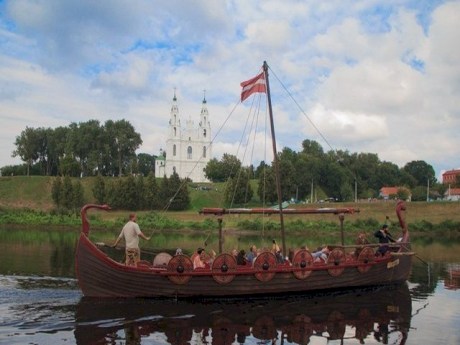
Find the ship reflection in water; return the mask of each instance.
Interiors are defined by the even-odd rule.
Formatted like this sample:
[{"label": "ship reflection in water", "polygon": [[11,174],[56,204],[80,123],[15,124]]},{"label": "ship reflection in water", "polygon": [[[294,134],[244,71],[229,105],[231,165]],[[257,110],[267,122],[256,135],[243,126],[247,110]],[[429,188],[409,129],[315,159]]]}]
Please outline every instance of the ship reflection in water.
[{"label": "ship reflection in water", "polygon": [[175,345],[192,344],[322,344],[334,340],[357,339],[357,343],[362,343],[371,338],[379,343],[404,344],[407,340],[411,318],[411,299],[409,290],[406,284],[377,289],[357,290],[324,294],[297,295],[288,297],[215,300],[202,299],[198,300],[120,299],[105,299],[83,298],[77,306],[75,336],[77,344],[134,344],[151,343],[154,338],[156,344],[170,344]]},{"label": "ship reflection in water", "polygon": [[444,285],[446,289],[452,290],[456,290],[460,288],[460,264],[448,264],[446,269],[447,275],[444,280]]}]

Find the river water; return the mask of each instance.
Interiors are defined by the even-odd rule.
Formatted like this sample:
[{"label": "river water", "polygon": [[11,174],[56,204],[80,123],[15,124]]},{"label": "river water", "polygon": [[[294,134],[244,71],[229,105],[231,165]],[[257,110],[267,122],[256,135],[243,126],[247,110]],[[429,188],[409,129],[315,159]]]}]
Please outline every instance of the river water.
[{"label": "river water", "polygon": [[[152,299],[93,299],[83,297],[74,278],[73,255],[78,231],[62,229],[50,231],[20,228],[13,229],[2,227],[0,231],[0,344],[244,344],[460,344],[460,240],[447,240],[443,242],[420,241],[412,244],[417,254],[408,283],[385,287],[263,298],[221,300],[211,299],[190,300]],[[159,248],[166,244],[172,248],[192,243],[192,248],[202,240],[193,237],[161,234],[153,244]],[[113,251],[114,257],[121,254]]]}]

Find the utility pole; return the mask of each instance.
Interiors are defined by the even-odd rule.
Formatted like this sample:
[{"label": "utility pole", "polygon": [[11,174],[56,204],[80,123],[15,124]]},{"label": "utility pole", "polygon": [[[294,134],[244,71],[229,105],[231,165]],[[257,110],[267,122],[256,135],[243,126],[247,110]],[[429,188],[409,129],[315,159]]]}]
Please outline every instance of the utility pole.
[{"label": "utility pole", "polygon": [[358,199],[357,198],[357,181],[355,178],[355,202],[356,204]]},{"label": "utility pole", "polygon": [[311,187],[311,197],[310,202],[313,203],[313,180],[312,178]]},{"label": "utility pole", "polygon": [[430,189],[429,177],[427,180],[427,194],[426,201],[429,202],[429,187]]}]

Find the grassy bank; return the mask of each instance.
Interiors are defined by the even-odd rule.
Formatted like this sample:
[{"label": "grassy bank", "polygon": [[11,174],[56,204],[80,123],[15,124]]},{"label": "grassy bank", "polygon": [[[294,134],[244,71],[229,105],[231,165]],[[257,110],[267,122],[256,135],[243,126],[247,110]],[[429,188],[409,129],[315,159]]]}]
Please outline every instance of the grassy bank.
[{"label": "grassy bank", "polygon": [[[0,177],[0,224],[11,224],[80,226],[80,219],[78,215],[61,215],[53,213],[53,203],[51,199],[52,178],[35,176],[31,177],[19,176],[15,177]],[[190,189],[191,209],[187,211],[166,213],[147,211],[138,212],[140,225],[145,229],[202,229],[217,228],[217,220],[213,217],[206,217],[197,213],[200,208],[221,206],[223,184],[214,184],[210,190]],[[406,219],[412,232],[422,233],[427,235],[442,234],[447,237],[460,236],[460,202],[414,202],[407,204]],[[292,207],[355,207],[361,211],[345,217],[345,229],[351,232],[375,229],[389,217],[389,221],[393,228],[398,227],[394,201],[385,202],[339,203],[304,205],[296,205]],[[285,217],[286,230],[292,233],[298,232],[337,231],[339,222],[336,215],[303,215]],[[279,221],[277,216],[262,218],[257,216],[241,215],[225,216],[224,226],[228,229],[251,231],[256,233],[262,230],[275,232],[279,230]],[[91,216],[92,225],[109,229],[119,229],[126,219],[128,210],[107,212],[95,212]],[[85,201],[89,203],[95,202],[91,192],[93,178],[83,178],[81,181],[84,189]]]}]

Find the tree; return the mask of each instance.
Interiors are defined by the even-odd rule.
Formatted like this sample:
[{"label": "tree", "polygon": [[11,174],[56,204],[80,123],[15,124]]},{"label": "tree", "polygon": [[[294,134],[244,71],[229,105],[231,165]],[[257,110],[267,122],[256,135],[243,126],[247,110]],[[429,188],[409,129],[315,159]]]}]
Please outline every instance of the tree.
[{"label": "tree", "polygon": [[74,202],[73,188],[72,184],[71,179],[69,176],[65,176],[64,178],[62,187],[59,199],[60,199],[60,206],[65,209],[70,210],[73,208]]},{"label": "tree", "polygon": [[122,176],[124,170],[126,173],[132,159],[135,159],[136,155],[135,152],[142,143],[140,134],[136,133],[133,126],[127,120],[120,120],[115,122],[111,120],[107,120],[104,126],[107,133],[107,137],[109,145],[112,150],[112,158],[115,156],[118,170],[118,176]]},{"label": "tree", "polygon": [[[284,148],[282,152],[278,155],[279,159],[279,170],[281,185],[282,196],[282,200],[289,200],[295,195],[296,191],[296,174],[294,164],[297,159],[297,154],[290,149]],[[274,166],[274,164],[271,165]]]},{"label": "tree", "polygon": [[344,168],[334,159],[327,159],[322,166],[323,171],[320,175],[319,184],[324,191],[328,197],[332,197],[341,200],[350,200],[350,194],[353,195],[353,192],[350,193],[352,183],[348,177]]},{"label": "tree", "polygon": [[403,200],[408,200],[410,195],[410,193],[408,189],[403,187],[401,188],[399,188],[397,192],[397,198]]},{"label": "tree", "polygon": [[316,157],[320,157],[324,156],[324,152],[322,147],[321,146],[318,142],[306,139],[302,143],[302,153],[306,154],[308,156]]},{"label": "tree", "polygon": [[2,176],[14,176],[27,175],[28,164],[21,164],[19,165],[11,165],[5,166],[0,169],[1,175]]},{"label": "tree", "polygon": [[377,154],[367,153],[360,153],[358,154],[354,154],[355,158],[355,161],[351,169],[355,172],[358,186],[361,190],[366,190],[370,189],[374,191],[378,191],[382,186],[377,173],[380,162]]},{"label": "tree", "polygon": [[60,162],[59,171],[62,175],[67,176],[71,176],[76,177],[80,176],[81,172],[80,164],[78,162],[74,157],[70,155],[66,155]]},{"label": "tree", "polygon": [[47,139],[47,173],[50,175],[55,176],[59,173],[60,163],[63,158],[65,154],[66,145],[69,129],[68,127],[58,127],[54,129],[48,128],[46,133]]},{"label": "tree", "polygon": [[223,171],[222,171],[220,162],[215,158],[212,158],[207,164],[204,170],[206,178],[212,181],[213,182],[224,182],[225,180],[225,176]]},{"label": "tree", "polygon": [[428,164],[424,161],[418,160],[420,161],[412,161],[406,164],[403,168],[406,172],[413,176],[416,180],[417,186],[425,186],[429,183],[430,186],[432,186],[436,183],[436,179],[434,170],[432,166]]},{"label": "tree", "polygon": [[53,180],[51,192],[53,201],[58,208],[60,207],[61,201],[62,185],[62,181],[60,177],[58,176]]},{"label": "tree", "polygon": [[77,212],[84,204],[84,192],[83,187],[79,179],[78,179],[74,181],[72,188],[72,205],[73,209]]},{"label": "tree", "polygon": [[188,208],[190,204],[190,199],[188,190],[187,185],[184,180],[181,180],[176,172],[173,172],[169,179],[169,187],[171,198],[170,197],[171,203],[169,208],[172,210],[184,210]]},{"label": "tree", "polygon": [[414,201],[426,201],[427,197],[427,188],[423,186],[418,186],[412,189],[412,196],[411,200]]},{"label": "tree", "polygon": [[123,200],[121,203],[121,207],[126,209],[135,210],[139,209],[139,203],[137,191],[136,186],[136,182],[133,176],[129,174],[129,176],[125,178],[121,178],[120,181],[121,182],[119,186],[120,190],[120,194],[123,195]]},{"label": "tree", "polygon": [[180,179],[178,174],[175,171],[168,179],[165,175],[162,180],[159,189],[159,199],[165,204],[162,206],[172,210],[183,210],[188,208],[190,204],[190,199],[186,181]]},{"label": "tree", "polygon": [[30,167],[39,157],[38,153],[39,149],[39,140],[37,131],[32,128],[26,127],[26,129],[21,132],[20,136],[17,136],[15,142],[16,148],[13,152],[13,157],[19,156],[27,165],[27,176],[29,176]]},{"label": "tree", "polygon": [[296,173],[296,183],[298,191],[298,200],[304,200],[311,197],[312,193],[312,183],[314,188],[318,186],[321,176],[321,167],[325,162],[324,158],[320,158],[315,156],[309,156],[303,153],[300,153],[299,157],[294,166]]},{"label": "tree", "polygon": [[37,153],[38,157],[37,160],[39,165],[41,169],[40,174],[43,175],[49,175],[49,156],[48,152],[49,144],[48,146],[49,135],[49,131],[44,128],[35,129],[37,140]]},{"label": "tree", "polygon": [[268,203],[271,204],[275,203],[278,199],[277,198],[277,194],[275,180],[275,175],[272,167],[266,167],[259,175],[259,180],[257,193],[261,202],[264,204]]},{"label": "tree", "polygon": [[228,179],[225,189],[224,193],[224,197],[226,202],[231,205],[236,204],[245,204],[250,201],[253,195],[253,191],[251,186],[249,183],[249,174],[247,169],[242,169],[240,173],[236,176]]},{"label": "tree", "polygon": [[170,190],[170,185],[169,180],[166,175],[165,175],[161,181],[159,188],[159,199],[164,204],[160,206],[165,207],[165,206],[169,207],[169,203],[172,202],[172,196]]},{"label": "tree", "polygon": [[155,209],[159,208],[159,189],[155,176],[153,172],[152,173],[151,171],[147,177],[145,185],[145,207],[148,209]]},{"label": "tree", "polygon": [[114,209],[119,209],[124,207],[124,197],[122,187],[122,180],[119,178],[115,179],[111,179],[106,185],[106,199],[108,204]]},{"label": "tree", "polygon": [[263,174],[264,174],[265,169],[269,167],[270,166],[266,164],[265,161],[262,160],[259,164],[259,165],[256,169],[254,174],[254,178],[258,179]]},{"label": "tree", "polygon": [[69,127],[70,128],[67,146],[67,152],[72,154],[72,155],[79,163],[81,172],[85,176],[93,175],[96,170],[97,170],[99,158],[99,143],[101,143],[102,133],[103,130],[98,120],[90,120],[86,122],[76,123],[71,123]]},{"label": "tree", "polygon": [[397,186],[401,184],[400,171],[399,167],[395,164],[388,162],[383,162],[377,166],[376,175],[376,179],[380,186]]},{"label": "tree", "polygon": [[213,182],[225,182],[228,178],[236,176],[242,165],[240,160],[236,156],[228,154],[224,154],[220,162],[214,158],[209,161],[204,170],[206,177]]},{"label": "tree", "polygon": [[439,183],[435,186],[435,188],[439,194],[440,198],[443,199],[445,197],[446,193],[448,190],[448,186],[447,184]]},{"label": "tree", "polygon": [[100,175],[97,175],[97,176],[92,187],[92,191],[93,195],[98,203],[103,205],[106,201],[106,191],[104,178]]},{"label": "tree", "polygon": [[398,184],[406,186],[411,189],[417,186],[417,180],[412,175],[402,168],[400,170],[400,183]]},{"label": "tree", "polygon": [[349,201],[353,200],[353,197],[354,193],[352,187],[349,183],[343,183],[340,189],[340,200],[343,201]]},{"label": "tree", "polygon": [[136,192],[137,204],[138,209],[145,209],[146,207],[146,201],[145,197],[146,191],[145,186],[144,179],[143,175],[139,175],[135,180],[135,188]]},{"label": "tree", "polygon": [[138,165],[138,172],[144,176],[148,176],[150,173],[155,171],[155,156],[144,153],[140,153],[137,155]]}]

